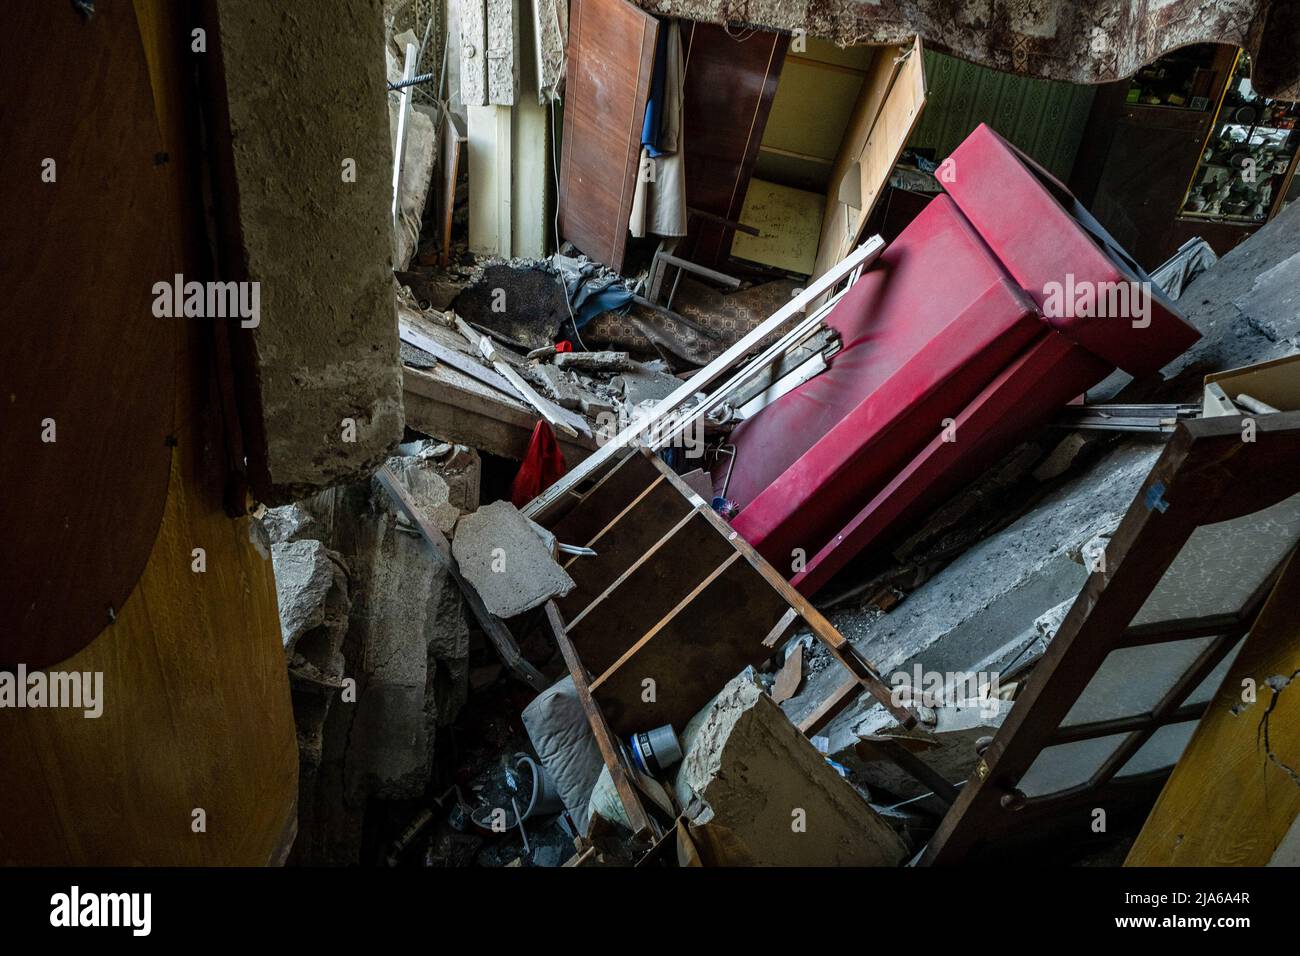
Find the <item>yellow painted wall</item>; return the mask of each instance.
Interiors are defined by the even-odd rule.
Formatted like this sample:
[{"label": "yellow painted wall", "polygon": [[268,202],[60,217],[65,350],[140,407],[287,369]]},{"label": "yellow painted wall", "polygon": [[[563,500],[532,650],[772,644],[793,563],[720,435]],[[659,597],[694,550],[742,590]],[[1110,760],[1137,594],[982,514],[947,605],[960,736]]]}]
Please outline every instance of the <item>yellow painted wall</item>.
[{"label": "yellow painted wall", "polygon": [[804,52],[789,51],[786,55],[756,163],[755,177],[798,188],[824,191],[839,147],[858,97],[866,70],[875,52],[873,47],[840,48],[829,42],[809,36]]}]

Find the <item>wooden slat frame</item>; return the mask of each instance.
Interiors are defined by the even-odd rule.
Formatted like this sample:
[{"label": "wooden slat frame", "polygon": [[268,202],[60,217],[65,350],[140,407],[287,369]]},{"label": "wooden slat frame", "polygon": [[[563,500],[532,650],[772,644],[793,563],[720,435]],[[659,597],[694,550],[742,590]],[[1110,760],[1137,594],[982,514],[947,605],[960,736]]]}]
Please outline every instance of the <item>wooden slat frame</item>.
[{"label": "wooden slat frame", "polygon": [[[1230,416],[1181,422],[1107,546],[1107,568],[1091,574],[1022,694],[924,852],[922,864],[956,863],[1027,823],[1137,789],[1144,779],[1113,777],[1124,764],[1117,753],[1086,785],[1030,801],[1016,787],[1042,750],[1053,743],[1061,723],[1111,651],[1134,640],[1129,625],[1197,527],[1253,514],[1300,492],[1300,474],[1293,466],[1300,458],[1300,411],[1256,417],[1254,442],[1243,441],[1243,416]],[[1215,643],[1154,711],[1159,716],[1170,718],[1190,690],[1245,630],[1241,625]],[[1203,620],[1160,625],[1164,632],[1135,628],[1140,643],[1154,637],[1174,641],[1208,625]],[[1129,757],[1158,726],[1150,721],[1124,743]],[[1163,769],[1141,777],[1162,778]]]},{"label": "wooden slat frame", "polygon": [[630,769],[627,767],[621,746],[610,729],[601,711],[591,696],[589,674],[567,636],[563,620],[553,601],[548,601],[545,606],[546,618],[571,674],[579,700],[596,739],[597,744],[632,827],[634,835],[643,838],[649,836],[659,838],[659,829],[647,812],[634,785]]},{"label": "wooden slat frame", "polygon": [[[867,660],[782,576],[710,508],[700,506],[698,496],[649,449],[639,446],[630,456],[650,465],[651,487],[661,481],[669,482],[686,500],[697,502],[689,517],[702,516],[735,551],[768,587],[774,590],[853,675],[856,684],[866,689],[906,726],[913,726],[916,718],[910,709],[894,702],[891,689],[880,677],[873,664]],[[587,611],[605,595],[582,595],[576,591],[567,597],[585,602],[566,627],[567,635],[583,620],[590,620]],[[690,601],[705,585],[701,584],[653,628],[637,637],[631,645],[641,646]],[[594,546],[600,537],[634,511],[635,505],[644,495],[637,495],[633,502],[620,510],[591,541]],[[660,545],[668,544],[663,536],[635,566],[643,566],[644,560],[652,560],[650,552],[681,560],[681,556],[661,551]],[[618,466],[625,476],[636,474],[638,467],[624,460]],[[598,678],[601,684],[607,682],[612,672],[612,668]],[[706,572],[706,577],[719,572],[714,566]],[[571,511],[565,522],[575,518],[577,513]],[[767,640],[772,635],[765,633],[762,640]],[[627,659],[626,650],[619,659]],[[579,558],[574,561],[599,559]],[[669,536],[676,531],[670,527]]]},{"label": "wooden slat frame", "polygon": [[[692,610],[707,610],[697,604],[713,588],[742,568],[761,591],[743,605],[761,613],[761,599],[785,608],[754,637],[752,660],[757,661],[773,652],[775,642],[801,618],[854,676],[857,684],[873,693],[906,727],[916,724],[912,710],[893,703],[891,690],[864,657],[799,593],[648,448],[639,446],[605,473],[552,528],[586,529],[597,556],[574,558],[568,566],[580,569],[578,562],[600,560],[599,542],[655,516],[640,513],[652,489],[669,486],[680,496],[686,511],[595,594],[578,589],[566,596],[577,610],[568,624],[556,601],[547,602],[546,614],[567,663],[600,748],[630,815],[653,825],[637,797],[633,776],[625,766],[622,748],[596,696],[605,687],[607,703],[610,685],[623,668],[684,619],[696,620]],[[590,625],[589,639],[608,637],[608,629],[600,631],[600,609],[618,598],[627,584],[640,576],[649,581],[647,570],[656,561],[687,561],[692,556],[673,549],[684,529],[702,522],[725,542],[731,554],[703,565],[696,583],[634,638],[593,678],[582,656],[580,632]],[[740,580],[727,582],[728,593],[743,592],[747,586]],[[702,706],[707,698],[691,702],[691,707]],[[690,715],[675,713],[678,722]]]}]

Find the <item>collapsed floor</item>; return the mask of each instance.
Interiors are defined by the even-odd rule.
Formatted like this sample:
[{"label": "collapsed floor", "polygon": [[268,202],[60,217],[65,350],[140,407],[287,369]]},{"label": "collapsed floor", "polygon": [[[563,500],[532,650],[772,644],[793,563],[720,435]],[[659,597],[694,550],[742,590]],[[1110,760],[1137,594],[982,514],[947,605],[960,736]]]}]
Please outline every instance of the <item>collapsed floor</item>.
[{"label": "collapsed floor", "polygon": [[[1089,546],[1112,535],[1168,437],[1051,427],[1039,432],[924,521],[889,555],[857,560],[817,597],[832,622],[881,672],[1014,673],[1000,701],[953,700],[908,732],[853,681],[810,631],[790,631],[767,662],[738,676],[686,727],[676,727],[683,758],[674,775],[661,770],[664,824],[679,817],[690,832],[666,852],[662,838],[646,861],[900,864],[923,848],[947,806],[934,791],[863,740],[923,739],[922,760],[952,787],[968,778],[1088,576]],[[532,794],[548,757],[575,761],[573,744],[551,749],[554,735],[587,728],[568,678],[541,696],[509,668],[467,608],[461,588],[387,490],[375,479],[267,512],[264,521],[274,559],[302,753],[298,862],[540,866],[632,862],[641,858],[594,743],[581,743],[588,794]],[[649,336],[641,343],[603,340],[590,325],[587,346],[624,345],[619,351],[523,354],[526,330],[491,329],[491,306],[476,313],[474,289],[524,286],[558,293],[530,325],[547,340],[564,334],[564,294],[546,262],[476,265],[469,279],[427,269],[402,297],[406,375],[469,371],[479,385],[490,370],[416,290],[467,288],[438,303],[480,317],[512,364],[591,434],[644,401],[652,405],[680,382]],[[1179,304],[1204,337],[1169,369],[1163,382],[1113,380],[1107,400],[1178,403],[1198,401],[1205,373],[1277,359],[1300,351],[1300,208],[1290,210],[1190,284]],[[511,494],[513,462],[408,428],[409,441],[388,465],[428,520],[457,547],[466,516]],[[564,594],[563,584],[543,581],[536,593],[500,609],[531,668],[549,685],[568,672],[544,619],[543,600]],[[830,844],[772,841],[773,820],[756,823],[768,803],[812,807],[840,828]],[[1133,823],[1099,846],[1045,848],[1043,858],[1099,862],[1122,855],[1137,831]],[[535,569],[510,580],[525,586],[554,562],[543,552]]]},{"label": "collapsed floor", "polygon": [[[982,126],[958,149],[967,179],[949,182],[892,244],[841,249],[839,269],[746,269],[739,278],[677,258],[675,242],[617,248],[614,271],[566,241],[547,259],[472,255],[464,239],[473,209],[458,129],[443,100],[412,103],[408,80],[425,47],[410,29],[389,39],[390,130],[398,150],[394,255],[406,441],[375,477],[264,512],[262,523],[275,571],[301,758],[297,863],[449,866],[780,864],[898,865],[967,846],[951,833],[988,788],[989,758],[1011,746],[1016,702],[1040,693],[1097,597],[1095,571],[1168,453],[1176,422],[1210,417],[1207,376],[1295,355],[1300,341],[1300,203],[1287,209],[1199,276],[1159,297],[1153,338],[1063,320],[1044,330],[1042,303],[1024,304],[1040,259],[1000,244],[1006,213],[970,169],[1023,176],[1015,150]],[[1059,833],[1066,812],[1046,808],[1021,837],[1040,861],[1114,863],[1131,851],[1155,791],[1114,802],[1115,824],[1084,840]],[[983,453],[953,459],[909,431],[949,404]],[[874,412],[851,408],[832,371],[898,360]],[[1096,254],[1097,223],[1065,203],[1066,217],[1038,234],[1074,263]],[[1221,681],[1238,652],[1222,646],[1185,674]],[[801,302],[799,334],[754,331]],[[744,351],[765,356],[719,387],[698,376],[729,371]],[[1192,706],[1184,689],[1133,741]],[[1058,190],[1040,171],[1019,184],[1017,200]],[[886,313],[876,327],[833,318],[854,309]],[[801,279],[829,297],[819,324]],[[1001,804],[1014,811],[1028,799],[1012,779]],[[1064,726],[1037,743],[1095,738]],[[625,454],[611,454],[631,425],[644,429]],[[837,452],[873,430],[889,439]],[[955,278],[939,291],[929,277],[947,268]],[[927,474],[911,491],[888,483]],[[799,395],[818,411],[789,412]],[[937,696],[918,686],[938,674]]]}]

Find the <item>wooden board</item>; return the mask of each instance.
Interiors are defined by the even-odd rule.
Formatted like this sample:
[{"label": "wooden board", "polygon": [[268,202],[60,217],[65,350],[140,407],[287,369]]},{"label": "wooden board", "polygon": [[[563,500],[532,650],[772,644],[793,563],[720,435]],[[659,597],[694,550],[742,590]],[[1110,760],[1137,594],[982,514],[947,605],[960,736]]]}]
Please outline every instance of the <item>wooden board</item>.
[{"label": "wooden board", "polygon": [[[639,550],[639,562],[611,579],[612,570],[601,569],[602,561],[588,561],[588,566],[601,571],[587,573],[579,585],[584,597],[576,604],[583,609],[570,619],[568,631],[586,665],[597,675],[603,674],[644,631],[646,621],[659,621],[686,597],[711,568],[717,567],[731,555],[731,548],[701,513],[692,512],[670,529],[659,527],[665,533],[648,549]],[[655,524],[632,513],[625,519],[632,524]],[[597,584],[609,582],[593,594],[586,584],[594,576]],[[567,569],[577,582],[583,564],[576,563]]]},{"label": "wooden board", "polygon": [[[687,207],[739,222],[746,193],[776,91],[789,35],[756,30],[734,35],[713,23],[684,24],[685,72],[683,110]],[[730,253],[733,230],[699,217],[693,217],[686,240],[678,248],[678,253],[701,265],[722,270]]]},{"label": "wooden board", "polygon": [[[249,518],[231,519],[224,512],[221,416],[205,366],[213,354],[208,328],[190,321],[177,341],[178,373],[172,390],[151,399],[175,414],[177,440],[160,527],[138,582],[118,610],[116,622],[59,667],[61,671],[102,672],[104,709],[96,720],[68,709],[0,710],[0,749],[5,798],[0,801],[0,858],[15,865],[251,865],[281,861],[295,833],[298,757],[271,561],[254,543]],[[159,244],[158,232],[170,229],[184,270],[201,267],[202,201],[194,192],[185,134],[189,69],[188,28],[177,5],[163,0],[136,0],[138,34],[130,3],[100,5],[89,27],[70,7],[40,7],[51,22],[66,16],[78,31],[102,29],[88,61],[60,76],[62,98],[113,114],[126,90],[104,85],[90,64],[96,56],[139,53],[142,36],[154,89],[154,102],[170,161],[162,167],[167,197],[151,235],[125,251],[146,259]],[[35,129],[47,117],[49,96],[12,101]],[[65,261],[45,276],[54,286],[69,280]],[[192,572],[193,548],[204,547],[207,571]],[[48,25],[23,35],[26,46],[60,27]],[[194,810],[206,811],[206,832],[194,832]],[[47,499],[41,494],[17,502],[38,511]],[[123,16],[132,29],[118,34],[114,22]],[[113,146],[96,143],[90,155]]]},{"label": "wooden board", "polygon": [[[69,8],[27,4],[15,9],[0,42],[0,63],[5,64],[7,106],[0,114],[0,202],[7,215],[0,237],[0,260],[5,272],[6,341],[0,351],[5,452],[0,461],[5,546],[0,553],[0,576],[6,596],[0,603],[0,664],[50,665],[85,647],[118,614],[146,565],[163,511],[171,463],[174,406],[165,399],[175,388],[178,331],[197,319],[155,317],[152,286],[181,272],[173,217],[167,209],[169,179],[146,59],[130,4],[116,4],[87,24]],[[41,180],[50,168],[56,181]],[[42,440],[52,426],[54,441]]]},{"label": "wooden board", "polygon": [[621,575],[660,541],[664,535],[690,513],[691,505],[666,481],[656,480],[625,510],[614,516],[607,527],[587,545],[598,553],[595,560],[585,557],[572,559],[565,567],[578,586],[558,604],[570,622]]},{"label": "wooden board", "polygon": [[562,543],[589,546],[607,525],[625,508],[631,505],[658,476],[638,454],[627,454],[603,470],[593,485],[584,492],[580,507],[575,507],[561,518],[544,521]]},{"label": "wooden board", "polygon": [[[837,155],[826,197],[814,275],[821,276],[856,246],[872,210],[884,191],[889,177],[919,119],[927,98],[920,38],[915,39],[900,62],[892,48],[879,49],[863,84],[853,117]],[[842,197],[856,195],[859,205],[848,205]],[[855,176],[856,183],[847,182]]]},{"label": "wooden board", "polygon": [[[450,366],[440,365],[430,370],[403,366],[404,407],[407,424],[413,429],[445,441],[457,442],[500,456],[520,460],[524,457],[538,416],[532,409]],[[560,433],[557,438],[567,466],[574,467],[595,450],[595,441],[584,436],[572,440]]]},{"label": "wooden board", "polygon": [[467,139],[464,123],[451,110],[443,110],[444,122],[442,169],[443,177],[439,211],[441,219],[441,246],[439,256],[440,265],[447,267],[450,263],[451,238],[461,160]]},{"label": "wooden board", "polygon": [[634,834],[639,837],[654,836],[657,828],[653,820],[646,812],[633,781],[631,771],[626,762],[621,744],[615,737],[599,707],[591,697],[589,673],[566,634],[563,619],[553,602],[547,602],[545,609],[547,620],[574,682],[575,690],[597,743],[599,750],[623,805]]},{"label": "wooden board", "polygon": [[741,233],[734,237],[731,254],[736,258],[769,266],[788,272],[809,276],[814,270],[824,208],[824,197],[819,194],[753,178],[749,184],[740,220],[757,228],[761,234],[757,237]]},{"label": "wooden board", "polygon": [[[760,663],[773,652],[761,642],[788,609],[786,603],[742,560],[734,560],[717,577],[710,580],[687,603],[676,605],[668,619],[656,623],[654,634],[613,669],[597,675],[591,690],[615,733],[623,735],[671,723],[678,732],[730,679],[747,665]],[[654,699],[647,699],[645,680],[654,680]]]},{"label": "wooden board", "polygon": [[640,138],[651,79],[659,22],[624,0],[576,0],[571,4],[559,202],[560,232],[581,251],[616,270],[621,270],[626,247],[640,148]]}]

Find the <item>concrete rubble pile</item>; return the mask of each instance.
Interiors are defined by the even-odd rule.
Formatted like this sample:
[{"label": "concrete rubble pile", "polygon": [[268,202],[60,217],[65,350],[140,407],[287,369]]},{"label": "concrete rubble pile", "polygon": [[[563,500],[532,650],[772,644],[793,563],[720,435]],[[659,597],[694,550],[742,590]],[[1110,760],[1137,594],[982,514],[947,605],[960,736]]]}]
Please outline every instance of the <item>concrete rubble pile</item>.
[{"label": "concrete rubble pile", "polygon": [[[431,559],[418,533],[408,526],[376,482],[341,487],[267,513],[263,521],[271,542],[302,754],[300,789],[300,836],[294,852],[302,862],[353,863],[358,860],[366,800],[418,798],[428,784],[440,729],[450,725],[466,701],[468,690],[469,626],[460,591],[446,570]],[[460,513],[477,505],[480,464],[475,451],[429,440],[402,446],[402,455],[389,463],[427,515],[450,534]]]}]

